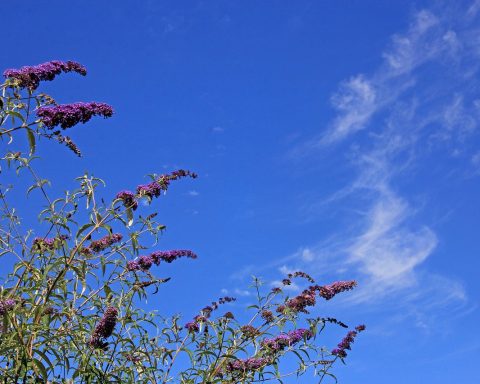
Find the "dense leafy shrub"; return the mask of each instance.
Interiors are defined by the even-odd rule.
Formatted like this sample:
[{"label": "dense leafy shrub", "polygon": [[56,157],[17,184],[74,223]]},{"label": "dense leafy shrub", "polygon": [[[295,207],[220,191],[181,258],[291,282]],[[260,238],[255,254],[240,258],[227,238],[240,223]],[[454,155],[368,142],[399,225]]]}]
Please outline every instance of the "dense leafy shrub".
[{"label": "dense leafy shrub", "polygon": [[[37,175],[35,151],[39,139],[53,140],[65,145],[78,156],[82,153],[65,131],[96,116],[107,118],[114,114],[112,106],[99,102],[59,104],[50,96],[36,91],[43,81],[50,81],[62,73],[71,72],[86,76],[86,70],[80,63],[53,61],[41,65],[5,71],[0,102],[1,171],[3,175],[13,171],[30,180],[27,194],[40,193],[46,206],[39,212],[40,228],[25,229],[17,210],[10,202],[11,193],[21,193],[11,185],[0,184],[0,257],[16,259],[12,271],[2,269],[0,295],[0,376],[4,383],[163,383],[170,382],[193,383],[246,383],[289,379],[313,369],[318,381],[332,375],[329,370],[335,361],[344,359],[358,333],[364,330],[364,326],[356,326],[332,351],[318,346],[319,335],[328,322],[347,329],[345,324],[335,319],[309,317],[309,310],[320,300],[329,300],[339,293],[355,288],[355,281],[336,282],[329,285],[319,285],[305,272],[297,272],[286,276],[281,285],[271,290],[265,289],[259,279],[253,279],[257,302],[249,307],[252,313],[251,319],[237,319],[227,307],[235,298],[223,297],[198,311],[198,315],[189,321],[175,316],[161,316],[142,308],[141,301],[170,279],[155,276],[156,267],[183,258],[195,259],[197,255],[191,250],[147,249],[146,244],[156,243],[165,226],[156,221],[156,212],[143,213],[147,208],[138,208],[142,199],[150,206],[178,179],[198,177],[194,172],[177,170],[167,174],[151,175],[151,182],[121,191],[111,200],[101,195],[102,180],[86,174],[77,178],[78,188],[54,199],[47,190],[50,182]],[[306,288],[296,296],[287,297],[282,288],[292,283],[292,279],[303,279]],[[299,361],[291,372],[282,371],[282,360],[291,358]],[[28,141],[17,140],[18,135],[26,135]]]}]

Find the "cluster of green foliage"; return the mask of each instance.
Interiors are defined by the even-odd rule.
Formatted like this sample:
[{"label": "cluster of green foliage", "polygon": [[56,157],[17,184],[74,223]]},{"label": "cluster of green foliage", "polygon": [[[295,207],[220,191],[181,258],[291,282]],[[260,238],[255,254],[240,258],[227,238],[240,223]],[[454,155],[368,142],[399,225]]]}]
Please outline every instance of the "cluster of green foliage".
[{"label": "cluster of green foliage", "polygon": [[[58,141],[80,155],[79,150],[63,129],[50,127],[37,111],[47,108],[59,108],[53,97],[36,91],[37,85],[25,84],[25,76],[35,76],[30,66],[19,76],[9,76],[0,87],[0,137],[2,144],[0,175],[15,172],[29,182],[26,192],[0,181],[0,256],[13,265],[11,270],[2,269],[0,277],[0,382],[5,383],[247,383],[269,381],[283,382],[312,370],[318,382],[334,376],[328,371],[336,361],[343,361],[343,355],[318,346],[318,336],[328,322],[345,327],[342,322],[329,318],[309,318],[306,308],[315,304],[298,302],[307,298],[309,294],[332,288],[315,286],[295,297],[288,297],[283,289],[266,290],[258,279],[254,279],[255,304],[249,307],[252,314],[249,320],[243,321],[225,309],[232,298],[223,298],[202,309],[192,321],[145,310],[140,303],[170,279],[156,277],[150,270],[150,265],[139,265],[139,256],[156,245],[164,227],[153,211],[140,215],[154,205],[152,194],[137,192],[133,199],[145,199],[149,204],[136,211],[136,200],[128,202],[120,197],[109,200],[101,195],[102,180],[87,174],[77,178],[78,188],[53,198],[49,191],[50,181],[41,177],[35,168],[38,159],[35,155],[37,143],[45,139]],[[40,228],[24,228],[19,210],[10,201],[37,194],[45,201],[38,215]],[[166,189],[173,176],[152,175],[152,183],[159,182],[161,189]],[[292,278],[306,278],[314,283],[308,275],[301,273],[284,280],[284,285],[290,284]],[[282,362],[286,360],[291,371],[282,371]]]}]

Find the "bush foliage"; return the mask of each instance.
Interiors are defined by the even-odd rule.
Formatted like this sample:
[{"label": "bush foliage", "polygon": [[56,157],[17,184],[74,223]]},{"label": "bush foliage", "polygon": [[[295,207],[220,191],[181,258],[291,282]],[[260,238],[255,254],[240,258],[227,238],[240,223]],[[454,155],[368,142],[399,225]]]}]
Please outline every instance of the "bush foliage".
[{"label": "bush foliage", "polygon": [[[142,307],[142,302],[170,279],[155,276],[162,265],[183,258],[194,259],[198,256],[191,250],[180,249],[168,250],[158,249],[158,241],[165,227],[157,221],[157,214],[150,210],[164,192],[180,179],[198,177],[194,172],[177,170],[167,174],[151,175],[151,182],[118,192],[112,199],[101,195],[103,181],[88,174],[77,177],[78,188],[53,198],[49,189],[50,181],[41,177],[34,168],[38,160],[35,154],[37,143],[45,139],[57,141],[81,157],[80,149],[65,132],[97,116],[107,118],[113,115],[113,108],[107,104],[94,102],[86,103],[58,104],[53,97],[37,91],[43,81],[52,81],[60,74],[70,72],[86,75],[86,70],[80,63],[53,61],[39,65],[5,71],[0,100],[1,174],[15,172],[30,184],[27,190],[0,182],[0,256],[13,264],[11,271],[2,269],[0,281],[0,377],[3,383],[248,383],[269,381],[286,382],[311,370],[317,382],[334,377],[330,370],[335,362],[344,360],[355,338],[366,327],[357,325],[332,351],[319,345],[319,336],[327,324],[348,328],[343,322],[332,318],[312,317],[308,312],[320,300],[329,300],[339,293],[355,288],[355,281],[343,281],[320,286],[306,273],[300,271],[287,275],[279,287],[268,289],[255,277],[252,286],[257,301],[248,307],[252,316],[248,319],[237,318],[232,309],[233,297],[222,297],[201,309],[193,319],[182,320],[179,316],[160,315]],[[26,228],[21,218],[22,211],[11,204],[24,192],[28,196],[38,193],[45,203],[38,213],[39,228]],[[300,278],[306,288],[295,296],[289,297],[284,288]]]}]

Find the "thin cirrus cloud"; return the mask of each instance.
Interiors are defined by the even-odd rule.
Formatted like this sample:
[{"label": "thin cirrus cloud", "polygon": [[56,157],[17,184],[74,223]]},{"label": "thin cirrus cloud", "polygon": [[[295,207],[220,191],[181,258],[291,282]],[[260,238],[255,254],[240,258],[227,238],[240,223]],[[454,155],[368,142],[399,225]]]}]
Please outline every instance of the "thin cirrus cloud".
[{"label": "thin cirrus cloud", "polygon": [[[355,276],[361,285],[347,300],[351,303],[379,302],[394,295],[404,301],[443,306],[465,303],[466,295],[462,283],[449,278],[430,273],[422,266],[435,252],[440,239],[428,223],[422,223],[418,216],[422,208],[414,208],[407,195],[399,190],[397,181],[408,171],[418,169],[427,152],[446,148],[442,156],[464,156],[470,165],[477,162],[478,152],[464,144],[476,131],[480,114],[474,92],[479,84],[477,79],[480,35],[478,16],[480,2],[476,1],[465,12],[446,7],[441,11],[422,10],[415,13],[405,33],[393,35],[389,46],[382,55],[382,64],[370,74],[359,74],[341,83],[338,90],[331,99],[336,116],[321,134],[294,149],[293,153],[316,154],[341,142],[352,143],[349,167],[353,167],[357,172],[353,181],[320,204],[323,209],[332,209],[345,200],[354,201],[361,207],[354,214],[358,226],[333,235],[334,241],[329,244],[323,240],[314,246],[305,247],[289,257],[290,269],[294,266],[323,273],[327,270],[333,275]],[[361,131],[368,140],[355,141]],[[318,201],[311,204],[319,206]]]},{"label": "thin cirrus cloud", "polygon": [[392,36],[391,45],[382,55],[384,63],[370,76],[362,74],[354,76],[340,84],[339,90],[331,97],[332,107],[337,111],[337,115],[328,128],[326,132],[305,144],[312,149],[320,148],[343,140],[368,126],[374,116],[397,101],[402,94],[416,85],[415,79],[412,75],[415,70],[425,64],[442,58],[447,55],[457,54],[461,44],[457,35],[454,31],[445,27],[445,21],[425,9],[415,14],[406,33]]}]

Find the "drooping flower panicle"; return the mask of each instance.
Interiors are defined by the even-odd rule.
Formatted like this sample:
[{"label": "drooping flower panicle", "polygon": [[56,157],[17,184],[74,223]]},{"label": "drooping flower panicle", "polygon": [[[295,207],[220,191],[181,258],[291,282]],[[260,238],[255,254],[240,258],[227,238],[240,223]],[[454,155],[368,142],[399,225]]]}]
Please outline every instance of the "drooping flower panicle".
[{"label": "drooping flower panicle", "polygon": [[316,295],[317,295],[327,300],[329,300],[339,293],[353,289],[357,285],[356,281],[339,281],[331,284],[322,286],[318,285],[313,285],[309,287],[296,296],[286,301],[284,305],[279,305],[277,308],[277,312],[282,313],[287,309],[294,312],[310,313],[306,308],[314,306],[316,303]]},{"label": "drooping flower panicle", "polygon": [[137,194],[140,196],[146,196],[150,198],[159,197],[161,193],[167,191],[168,188],[171,181],[186,177],[197,178],[197,174],[193,172],[186,170],[182,169],[175,171],[170,174],[162,175],[155,180],[147,184],[137,185]]},{"label": "drooping flower panicle", "polygon": [[270,364],[270,360],[266,358],[260,357],[261,358],[256,358],[240,359],[228,362],[226,369],[229,372],[241,371],[245,372],[254,371],[258,370],[267,365]]},{"label": "drooping flower panicle", "polygon": [[[220,305],[236,301],[237,298],[226,296],[219,298],[218,302],[213,302],[209,305],[205,306],[200,312],[201,314],[194,317],[193,321],[187,323],[185,326],[188,329],[189,333],[198,332],[199,328],[199,324],[207,321],[210,317],[212,312],[218,309]],[[234,317],[231,312],[227,312],[225,315],[226,318],[233,319]]]},{"label": "drooping flower panicle", "polygon": [[185,328],[187,329],[189,333],[194,333],[199,331],[199,326],[198,322],[194,321],[190,321],[185,324]]},{"label": "drooping flower panicle", "polygon": [[319,295],[327,300],[329,300],[333,298],[336,294],[347,291],[351,290],[357,285],[356,281],[351,280],[353,281],[340,281],[333,283],[332,284],[323,286],[318,288],[319,294]]},{"label": "drooping flower panicle", "polygon": [[117,321],[118,312],[115,307],[108,307],[105,311],[103,316],[96,326],[94,331],[91,336],[89,344],[94,348],[99,349],[104,349],[107,344],[105,341],[105,339],[112,335]]},{"label": "drooping flower panicle", "polygon": [[198,258],[196,254],[190,250],[170,250],[168,251],[157,251],[145,256],[140,256],[138,259],[127,262],[127,269],[130,271],[145,271],[149,270],[152,266],[154,264],[158,265],[162,262],[170,263],[179,258],[184,257],[194,259]]},{"label": "drooping flower panicle", "polygon": [[60,135],[57,131],[58,134],[55,135],[55,137],[59,143],[63,144],[78,156],[81,157],[82,155],[80,150],[73,140],[68,136],[64,136]]},{"label": "drooping flower panicle", "polygon": [[192,259],[196,259],[197,255],[193,252],[190,250],[170,250],[168,251],[157,251],[152,253],[151,255],[154,261],[154,263],[158,265],[161,261],[163,261],[167,263],[171,263],[177,259],[183,257],[191,258]]},{"label": "drooping flower panicle", "polygon": [[39,107],[36,112],[40,120],[47,128],[52,129],[57,126],[59,126],[63,129],[69,128],[79,123],[86,123],[94,116],[102,116],[106,118],[113,116],[113,108],[109,105],[105,103],[93,102],[78,102],[76,103],[66,104],[47,107]]},{"label": "drooping flower panicle", "polygon": [[257,328],[251,325],[245,325],[240,328],[240,332],[241,331],[243,337],[246,339],[253,339],[261,333]]},{"label": "drooping flower panicle", "polygon": [[45,250],[51,251],[59,247],[62,241],[68,239],[68,235],[59,235],[58,237],[52,238],[47,238],[37,237],[33,239],[32,246],[32,250],[35,252]]},{"label": "drooping flower panicle", "polygon": [[109,235],[105,236],[101,239],[92,241],[88,247],[87,248],[90,252],[87,251],[86,253],[98,253],[112,246],[112,245],[121,241],[123,237],[120,233],[116,233]]},{"label": "drooping flower panicle", "polygon": [[6,299],[4,300],[0,299],[0,316],[2,316],[14,308],[16,304],[16,300],[14,299]]},{"label": "drooping flower panicle", "polygon": [[354,341],[359,332],[361,332],[365,330],[366,329],[365,325],[360,325],[356,327],[354,331],[349,331],[347,334],[337,346],[337,348],[333,349],[331,353],[339,357],[344,358],[347,356],[347,350],[351,350],[351,344],[355,342]]},{"label": "drooping flower panicle", "polygon": [[281,351],[290,346],[292,346],[304,339],[311,339],[312,335],[311,331],[304,329],[300,328],[286,333],[282,333],[278,335],[273,338],[265,339],[261,342],[262,348],[268,352],[273,352],[275,353]]},{"label": "drooping flower panicle", "polygon": [[290,273],[288,275],[288,279],[296,278],[298,277],[303,278],[307,280],[311,283],[315,283],[315,280],[308,274],[302,271],[296,271],[298,272]]},{"label": "drooping flower panicle", "polygon": [[126,190],[123,191],[121,191],[116,195],[116,199],[120,199],[124,202],[123,203],[126,208],[130,208],[135,211],[138,207],[138,202],[133,192]]},{"label": "drooping flower panicle", "polygon": [[261,314],[261,318],[267,323],[271,323],[275,320],[275,316],[273,314],[270,310],[262,310]]},{"label": "drooping flower panicle", "polygon": [[52,61],[34,66],[25,66],[19,69],[8,69],[4,71],[3,77],[17,80],[17,85],[21,88],[28,88],[35,90],[39,85],[41,81],[52,81],[58,75],[63,72],[76,72],[83,76],[87,74],[86,68],[79,63],[74,61],[69,61],[65,62],[61,61]]}]

